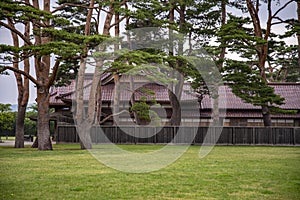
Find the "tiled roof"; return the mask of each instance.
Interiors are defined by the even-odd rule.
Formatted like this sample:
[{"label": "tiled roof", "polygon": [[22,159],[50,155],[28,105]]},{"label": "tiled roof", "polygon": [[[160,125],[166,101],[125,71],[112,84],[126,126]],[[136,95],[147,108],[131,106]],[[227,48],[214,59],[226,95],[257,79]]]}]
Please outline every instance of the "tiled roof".
[{"label": "tiled roof", "polygon": [[[273,83],[269,85],[275,89],[275,93],[280,95],[285,98],[285,103],[279,107],[286,109],[291,109],[300,110],[300,84],[294,83]],[[233,94],[229,86],[225,85],[226,86],[220,86],[219,91],[220,99],[219,103],[219,107],[234,110],[257,110],[261,108],[248,103],[243,102],[243,100]],[[144,93],[138,88],[145,88],[151,90],[155,92],[156,101],[161,103],[165,102],[169,102],[168,92],[167,87],[154,83],[143,83],[139,82],[134,84],[135,95],[135,99],[139,100],[141,96],[147,96],[149,100],[153,98],[151,95]],[[52,87],[51,90],[50,105],[54,106],[57,105],[65,105],[61,98],[72,100],[75,96],[75,81],[71,81],[73,82],[68,86],[60,87]],[[114,83],[111,81],[102,86],[102,101],[112,101],[113,97]],[[132,94],[128,82],[120,83],[120,101],[129,101]],[[189,84],[184,84],[181,100],[183,102],[187,102],[192,100],[196,101],[196,97],[187,91],[191,90]],[[91,86],[91,82],[90,78],[85,81],[84,100],[88,101]],[[209,96],[205,96],[202,102],[202,109],[212,109],[212,101]],[[102,78],[103,79],[109,77],[106,73]]]},{"label": "tiled roof", "polygon": [[71,81],[71,83],[70,84],[66,86],[56,87],[51,87],[50,90],[50,105],[65,105],[65,103],[61,100],[61,96],[66,94],[74,90],[75,85],[75,81]]}]

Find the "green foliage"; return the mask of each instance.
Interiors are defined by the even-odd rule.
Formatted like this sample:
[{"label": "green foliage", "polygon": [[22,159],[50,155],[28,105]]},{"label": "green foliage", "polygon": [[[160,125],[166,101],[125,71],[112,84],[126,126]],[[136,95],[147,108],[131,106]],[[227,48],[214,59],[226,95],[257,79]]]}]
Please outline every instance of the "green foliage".
[{"label": "green foliage", "polygon": [[243,62],[233,61],[228,62],[224,69],[225,73],[224,78],[229,83],[233,93],[238,96],[246,102],[258,106],[267,106],[276,108],[277,110],[281,109],[276,106],[284,104],[284,100],[285,99],[274,93],[274,88],[268,86],[266,82],[262,78],[255,68],[252,68],[248,65]]},{"label": "green foliage", "polygon": [[11,131],[14,129],[15,117],[15,113],[13,112],[11,112],[10,104],[0,104],[0,132],[4,132]]},{"label": "green foliage", "polygon": [[150,121],[149,111],[150,107],[146,102],[146,96],[144,99],[143,96],[140,100],[140,102],[135,102],[133,106],[131,107],[131,111],[136,113],[138,118],[142,120],[149,121]]},{"label": "green foliage", "polygon": [[[33,29],[31,30],[29,42],[25,41],[23,46],[17,47],[12,45],[0,44],[0,51],[1,57],[0,74],[5,70],[5,65],[11,65],[15,56],[21,61],[26,57],[33,57],[40,58],[45,55],[50,55],[60,62],[60,66],[57,75],[57,85],[61,85],[68,84],[70,79],[75,77],[79,67],[78,62],[80,55],[86,56],[85,48],[92,49],[108,38],[109,37],[96,34],[96,23],[91,23],[91,35],[85,37],[84,33],[86,16],[88,9],[89,1],[75,1],[61,0],[57,3],[60,5],[67,3],[78,4],[78,6],[69,5],[65,7],[58,12],[50,13],[35,8],[21,1],[7,0],[0,2],[0,20],[6,23],[8,17],[22,35],[23,30],[20,31],[19,25],[24,25],[31,21]],[[40,36],[42,38],[47,36],[47,43],[39,43],[33,39]]]},{"label": "green foliage", "polygon": [[4,104],[0,103],[0,113],[3,112],[10,112],[11,110],[11,104]]},{"label": "green foliage", "polygon": [[280,42],[272,40],[273,41],[269,41],[269,52],[268,61],[270,65],[266,69],[271,73],[268,73],[268,78],[273,81],[284,82],[298,82],[300,79],[299,69],[298,62],[298,46],[296,45],[288,45],[283,42]]},{"label": "green foliage", "polygon": [[29,135],[36,135],[37,131],[37,123],[36,121],[32,121],[29,117],[31,115],[30,113],[26,113],[26,115],[24,123],[24,134]]},{"label": "green foliage", "polygon": [[125,73],[139,66],[145,65],[151,63],[162,63],[163,57],[159,54],[155,54],[151,52],[147,52],[146,50],[139,50],[129,51],[125,50],[117,59],[115,59],[111,66],[111,68],[107,71],[117,71],[120,73]]},{"label": "green foliage", "polygon": [[[146,96],[142,96],[139,101],[136,102],[132,105],[131,110],[131,111],[136,113],[137,116],[139,121],[142,121],[146,123],[147,124],[151,122],[151,125],[158,126],[160,125],[161,121],[161,120],[157,113],[152,110],[150,110],[150,106],[158,105],[157,104],[155,98],[155,92],[146,88],[142,88],[144,87],[141,88],[140,87],[138,92],[145,94]],[[152,95],[152,99],[151,97]]]},{"label": "green foliage", "polygon": [[176,80],[169,77],[168,75],[170,72],[170,68],[167,67],[167,58],[164,52],[151,48],[147,48],[136,50],[131,51],[125,48],[118,51],[114,52],[114,56],[106,54],[98,53],[99,56],[103,58],[114,58],[114,62],[107,62],[107,67],[105,72],[117,73],[121,75],[124,74],[135,76],[144,76],[147,80],[166,85],[173,82],[176,82]]},{"label": "green foliage", "polygon": [[[284,99],[275,93],[273,88],[268,86],[267,82],[280,81],[297,81],[295,67],[297,63],[296,49],[292,50],[293,47],[289,47],[282,38],[287,36],[285,33],[273,32],[273,26],[280,21],[286,23],[291,20],[281,21],[279,15],[273,16],[275,10],[280,8],[285,9],[279,0],[276,4],[272,1],[261,1],[261,4],[257,5],[252,1],[255,7],[261,11],[255,14],[255,17],[250,18],[250,7],[242,1],[236,1],[232,5],[237,9],[247,14],[230,14],[226,24],[217,32],[218,42],[226,48],[228,52],[237,54],[240,57],[234,60],[229,59],[225,60],[225,67],[223,72],[225,81],[227,81],[235,95],[239,96],[245,102],[258,106],[265,106],[269,107],[272,113],[279,112],[288,112],[281,109],[277,106],[284,104]],[[270,24],[264,23],[267,21],[262,13],[269,13]],[[262,7],[266,3],[270,3],[269,12],[267,6]]]},{"label": "green foliage", "polygon": [[238,17],[233,15],[229,15],[229,19],[226,25],[223,26],[217,34],[219,38],[218,40],[220,43],[223,42],[231,53],[237,53],[243,58],[250,60],[256,60],[257,58],[256,51],[256,47],[264,44],[268,41],[266,41],[259,37],[256,37],[252,28],[248,27],[251,26],[251,22],[250,18]]},{"label": "green foliage", "polygon": [[71,82],[71,80],[74,80],[77,76],[78,71],[79,67],[79,61],[70,59],[70,60],[63,61],[60,65],[58,70],[57,73],[56,77],[55,86],[62,86],[69,85]]},{"label": "green foliage", "polygon": [[0,19],[13,18],[18,22],[23,23],[21,22],[28,21],[41,20],[45,20],[54,19],[55,18],[51,13],[37,9],[32,6],[28,6],[25,2],[16,1],[12,0],[2,0],[0,3]]}]

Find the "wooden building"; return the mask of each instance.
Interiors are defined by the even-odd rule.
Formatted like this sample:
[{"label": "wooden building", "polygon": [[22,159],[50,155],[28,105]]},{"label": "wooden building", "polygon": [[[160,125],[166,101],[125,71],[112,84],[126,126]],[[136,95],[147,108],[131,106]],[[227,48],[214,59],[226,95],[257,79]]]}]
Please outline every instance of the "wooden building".
[{"label": "wooden building", "polygon": [[[219,88],[220,100],[219,104],[220,112],[220,116],[224,126],[263,126],[262,116],[260,107],[243,102],[240,98],[233,94],[230,87],[226,85]],[[212,100],[208,95],[204,96],[203,100],[195,106],[189,102],[197,102],[197,97],[191,93],[191,89],[187,83],[184,85],[180,101],[182,114],[180,123],[184,126],[208,126],[211,121],[212,105]],[[269,85],[275,89],[275,92],[285,98],[285,104],[279,106],[286,110],[296,110],[297,114],[272,114],[272,126],[300,127],[300,83],[270,83]],[[136,101],[139,101],[142,96],[146,96],[149,102],[154,98],[158,105],[150,107],[160,116],[161,125],[168,124],[172,111],[168,95],[168,90],[166,86],[156,83],[147,82],[141,77],[135,77],[134,82],[134,96]],[[58,124],[68,124],[73,123],[72,116],[72,102],[74,99],[76,90],[75,85],[75,81],[71,81],[70,85],[61,87],[51,87],[50,107],[55,109],[55,117]],[[109,116],[112,112],[113,100],[114,82],[113,77],[109,74],[103,74],[101,79],[102,81],[102,118]],[[129,78],[124,76],[120,85],[119,110],[130,110],[130,99],[133,93],[130,89]],[[87,74],[85,79],[84,96],[84,101],[88,102],[90,89],[92,78],[92,74]],[[125,125],[134,125],[132,116],[124,114],[120,115],[118,124]],[[143,93],[144,89],[153,91],[155,95],[151,95]],[[113,117],[104,123],[108,125],[113,124]]]}]

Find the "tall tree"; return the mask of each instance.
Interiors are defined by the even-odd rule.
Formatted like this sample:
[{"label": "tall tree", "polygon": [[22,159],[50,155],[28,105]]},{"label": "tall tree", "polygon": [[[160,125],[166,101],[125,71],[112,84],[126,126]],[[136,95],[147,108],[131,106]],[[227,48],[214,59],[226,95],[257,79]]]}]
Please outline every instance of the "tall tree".
[{"label": "tall tree", "polygon": [[[102,72],[105,59],[100,56],[95,56],[95,61],[96,65],[94,71],[94,73],[89,96],[89,101],[87,106],[88,110],[85,117],[83,93],[84,85],[84,75],[86,68],[86,62],[85,58],[88,54],[88,51],[93,48],[86,48],[81,56],[78,78],[77,83],[76,106],[76,112],[75,117],[77,124],[79,128],[79,134],[81,134],[81,149],[88,149],[92,148],[92,142],[89,133],[91,126],[95,124],[99,124],[101,115],[101,72]],[[102,29],[96,26],[97,32],[102,34],[102,35],[107,37],[110,36],[110,29],[117,25],[126,17],[118,18],[121,14],[119,9],[126,4],[127,0],[120,1],[111,0],[107,1],[99,2],[98,7],[96,10],[98,18],[96,18],[95,25],[100,25],[100,19],[101,13],[105,13],[105,18]],[[85,28],[85,35],[90,35],[90,31],[92,22],[92,19],[95,20],[92,16],[95,10],[95,6],[94,6],[96,2],[90,0],[88,14],[86,19]],[[106,48],[109,44],[103,44],[92,51],[94,52],[105,52]],[[113,24],[113,19],[114,15],[116,20]],[[116,27],[117,35],[118,31]]]},{"label": "tall tree", "polygon": [[[14,74],[16,79],[18,92],[18,110],[16,119],[15,138],[15,148],[24,148],[24,127],[26,110],[28,102],[29,96],[29,80],[27,77],[15,72]],[[23,63],[24,68],[24,72],[25,72],[29,74],[30,66],[29,60],[27,56],[25,56]],[[19,48],[19,39],[17,34],[12,31],[11,32],[14,47]],[[28,21],[25,25],[24,31],[24,35],[29,41],[30,33],[30,24]],[[13,66],[15,69],[19,69],[19,59],[17,54],[16,56],[14,56]],[[16,30],[15,23],[12,19],[8,19],[8,24]]]},{"label": "tall tree", "polygon": [[[153,1],[142,1],[138,1],[137,5],[133,5],[137,7],[137,14],[134,18],[132,27],[163,26],[169,28],[169,37],[171,41],[169,45],[170,59],[169,66],[180,73],[176,75],[172,73],[170,76],[174,76],[179,81],[175,84],[169,84],[169,97],[172,108],[172,115],[170,121],[171,125],[179,125],[181,116],[180,103],[184,78],[188,79],[189,76],[184,68],[187,67],[186,63],[182,62],[182,56],[188,56],[190,51],[197,49],[201,46],[207,46],[209,40],[213,39],[217,30],[226,22],[226,7],[227,1],[225,0],[204,1],[200,0],[194,1],[187,0],[181,1]],[[226,48],[222,41],[219,48],[218,47],[217,64],[221,69],[225,55]],[[189,37],[190,50],[188,51],[183,48],[184,40],[174,34],[174,33],[178,33],[185,37]],[[219,121],[218,106],[213,106],[216,107],[214,115],[215,122]],[[215,100],[215,105],[218,105],[218,94],[211,93]],[[151,15],[146,13],[151,9]],[[196,44],[191,41],[196,41]]]},{"label": "tall tree", "polygon": [[[276,6],[272,0],[265,1],[266,8],[261,6],[260,1],[245,0],[237,3],[239,9],[241,9],[249,15],[247,17],[241,16],[240,17],[231,15],[229,21],[225,27],[221,30],[220,35],[226,42],[229,51],[238,53],[247,62],[235,61],[230,61],[226,63],[226,80],[232,83],[233,92],[247,102],[261,106],[264,124],[266,126],[271,126],[271,110],[274,110],[274,106],[282,104],[284,100],[274,93],[274,89],[269,87],[267,84],[267,60],[269,53],[269,47],[271,38],[275,35],[272,31],[272,27],[282,22],[278,15],[283,10],[289,5],[293,3],[293,0],[288,1],[281,4],[281,2]],[[262,13],[261,8],[265,8],[264,13],[267,13],[267,18],[265,22],[262,20],[261,13]],[[235,87],[243,87],[244,88],[239,90]],[[241,72],[249,74],[242,75]],[[249,69],[245,69],[247,65]],[[256,83],[256,87],[252,84]],[[237,74],[241,75],[240,78]]]},{"label": "tall tree", "polygon": [[[86,69],[86,62],[85,57],[86,59],[87,55],[89,49],[86,47],[83,54],[81,55],[80,62],[79,72],[77,77],[77,81],[76,106],[76,115],[75,119],[79,129],[78,131],[80,138],[80,142],[82,150],[83,149],[91,149],[91,140],[88,133],[87,134],[86,125],[84,119],[84,90],[85,73]],[[84,31],[84,35],[86,36],[90,35],[91,24],[92,16],[94,8],[95,1],[93,0],[89,3],[88,11],[85,24],[86,23]],[[94,103],[94,98],[90,100]],[[94,109],[94,107],[91,108]]]},{"label": "tall tree", "polygon": [[[61,61],[76,57],[82,50],[82,45],[90,45],[102,41],[103,38],[99,37],[87,38],[75,33],[69,33],[63,30],[54,28],[56,27],[68,25],[68,21],[62,18],[53,15],[50,11],[50,0],[43,0],[43,6],[40,6],[40,1],[33,0],[32,4],[11,0],[5,0],[0,3],[1,15],[0,25],[13,32],[23,41],[24,45],[18,48],[10,45],[1,45],[0,47],[1,53],[11,54],[20,58],[24,58],[33,59],[36,77],[34,77],[25,69],[18,69],[9,65],[11,60],[9,56],[3,58],[7,65],[1,65],[1,70],[10,70],[23,75],[33,82],[37,88],[37,92],[38,120],[37,128],[38,136],[38,150],[51,150],[52,146],[50,138],[49,123],[49,89],[54,82]],[[33,37],[28,38],[25,34],[22,34],[17,28],[10,25],[8,21],[12,18],[15,23],[25,24],[30,22],[32,28],[31,30]],[[50,61],[50,55],[55,55],[53,65]]]}]

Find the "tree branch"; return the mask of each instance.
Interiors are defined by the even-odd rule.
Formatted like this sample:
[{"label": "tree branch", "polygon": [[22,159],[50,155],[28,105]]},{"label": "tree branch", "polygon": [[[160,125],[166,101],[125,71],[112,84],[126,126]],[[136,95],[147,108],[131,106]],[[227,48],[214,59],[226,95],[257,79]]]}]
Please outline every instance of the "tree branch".
[{"label": "tree branch", "polygon": [[255,9],[252,1],[251,0],[247,0],[247,7],[251,17],[254,28],[255,34],[257,37],[261,37],[262,39],[262,34],[260,22],[258,14]]},{"label": "tree branch", "polygon": [[16,73],[22,74],[23,75],[33,82],[36,86],[39,86],[39,84],[37,80],[29,74],[23,71],[10,66],[2,66],[0,67],[4,69],[0,69],[0,72],[4,72],[6,70],[10,70]]},{"label": "tree branch", "polygon": [[[86,5],[76,4],[68,3],[64,3],[66,4],[63,4],[52,11],[51,13],[54,13],[64,9],[64,8],[68,6],[73,7],[79,7],[83,8],[90,9],[90,7]],[[100,6],[98,7],[92,7],[92,9],[99,9],[104,12],[112,14],[110,12],[104,9],[103,10]]]},{"label": "tree branch", "polygon": [[266,39],[267,41],[270,34],[271,30],[272,23],[271,25],[272,19],[272,7],[271,9],[272,5],[271,0],[268,0],[268,6],[267,4],[268,10],[268,16],[267,25],[266,32],[264,37],[265,41]]},{"label": "tree branch", "polygon": [[120,115],[120,114],[124,113],[128,113],[130,112],[126,110],[122,110],[122,111],[118,113],[112,114],[108,116],[99,122],[99,124],[101,124],[108,120],[110,118],[114,116]]},{"label": "tree branch", "polygon": [[126,4],[128,0],[123,0],[120,4],[121,6]]},{"label": "tree branch", "polygon": [[250,46],[248,47],[252,47],[257,51],[255,52],[260,53],[260,49],[256,47],[256,46],[252,44],[244,38],[242,38],[242,40],[245,44],[246,42],[246,45]]},{"label": "tree branch", "polygon": [[[111,25],[110,25],[109,29],[115,26],[126,18],[126,16],[123,16],[119,21]],[[130,17],[129,16],[129,18],[130,18]]]},{"label": "tree branch", "polygon": [[274,22],[270,25],[275,25],[284,23],[292,25],[294,25],[294,24],[292,20],[284,20],[279,17],[273,17],[273,19],[277,19],[278,21],[279,22]]},{"label": "tree branch", "polygon": [[32,44],[25,36],[26,35],[24,35],[19,31],[15,28],[1,21],[0,22],[0,26],[3,26],[9,30],[15,33],[21,38],[22,38],[25,43],[29,45],[33,45]]},{"label": "tree branch", "polygon": [[276,15],[280,12],[287,6],[295,0],[291,0],[286,3],[286,4],[276,11],[272,17],[272,18],[276,17]]},{"label": "tree branch", "polygon": [[56,78],[57,72],[60,64],[60,60],[56,60],[55,64],[54,65],[52,74],[47,85],[47,88],[50,88],[53,84]]}]

